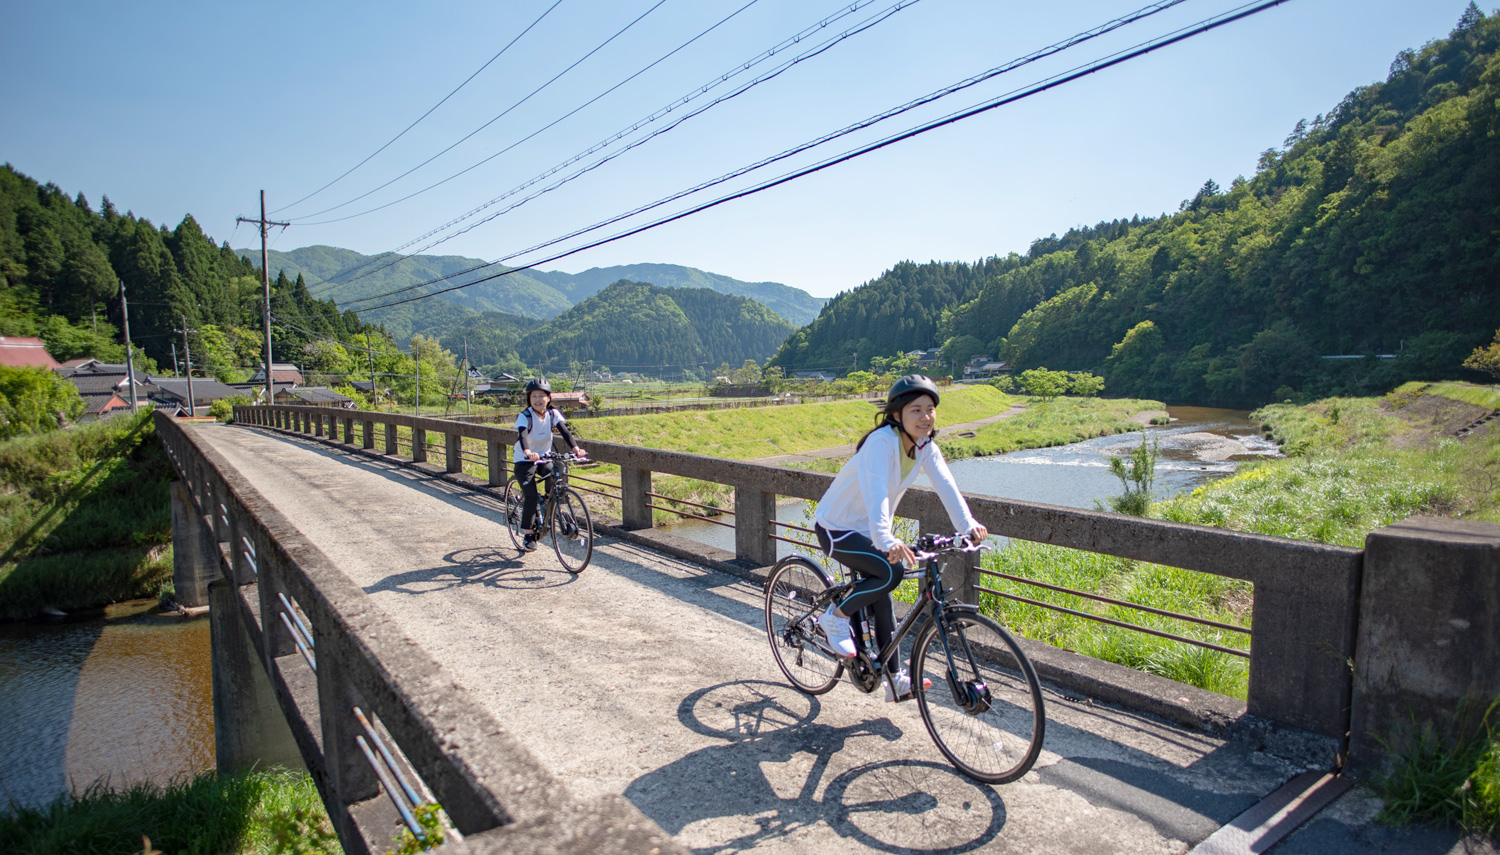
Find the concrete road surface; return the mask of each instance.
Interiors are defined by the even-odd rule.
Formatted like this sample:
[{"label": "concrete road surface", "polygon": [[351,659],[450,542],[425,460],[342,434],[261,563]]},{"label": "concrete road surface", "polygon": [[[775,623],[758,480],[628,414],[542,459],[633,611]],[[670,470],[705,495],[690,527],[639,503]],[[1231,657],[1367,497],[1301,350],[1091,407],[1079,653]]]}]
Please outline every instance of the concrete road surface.
[{"label": "concrete road surface", "polygon": [[[980,786],[950,769],[929,739],[914,703],[887,704],[844,683],[816,699],[790,689],[771,658],[762,623],[761,590],[751,583],[608,538],[598,541],[592,565],[578,578],[564,572],[548,551],[519,555],[498,519],[495,502],[413,469],[302,439],[244,427],[193,426],[388,613],[578,795],[622,794],[684,844],[702,853],[982,852],[987,853],[1183,853],[1305,768],[1244,739],[1225,741],[1133,713],[1048,692],[1046,747],[1035,769],[1015,784]],[[1277,853],[1494,851],[1468,848],[1452,832],[1394,830],[1370,823],[1379,803],[1357,787],[1272,851]]]}]

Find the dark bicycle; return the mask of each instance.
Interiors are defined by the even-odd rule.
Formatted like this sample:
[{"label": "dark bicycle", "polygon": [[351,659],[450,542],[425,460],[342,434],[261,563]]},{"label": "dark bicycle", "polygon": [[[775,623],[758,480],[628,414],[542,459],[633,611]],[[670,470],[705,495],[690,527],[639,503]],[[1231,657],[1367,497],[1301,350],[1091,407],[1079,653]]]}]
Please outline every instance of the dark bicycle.
[{"label": "dark bicycle", "polygon": [[779,668],[797,689],[814,696],[829,691],[844,672],[856,688],[868,694],[880,686],[885,673],[880,663],[894,660],[906,635],[927,617],[915,638],[910,661],[911,688],[926,728],[942,753],[962,773],[985,783],[1007,783],[1021,777],[1032,767],[1042,747],[1045,725],[1043,699],[1036,671],[1012,635],[992,619],[979,613],[977,606],[949,601],[941,583],[938,559],[942,554],[978,551],[965,538],[924,535],[913,545],[920,565],[905,576],[919,579],[918,600],[898,626],[888,646],[877,652],[862,613],[852,616],[857,653],[852,657],[838,657],[815,619],[847,598],[856,580],[835,582],[819,564],[801,555],[784,558],[773,567],[766,584],[765,615],[767,634]]},{"label": "dark bicycle", "polygon": [[[550,452],[540,455],[539,462],[553,462],[552,471],[546,479],[546,489],[540,496],[534,523],[534,533],[539,541],[544,535],[550,536],[555,551],[564,569],[575,575],[582,572],[591,560],[594,536],[589,513],[580,493],[568,486],[568,472],[570,465],[583,459],[571,453],[563,454]],[[506,483],[503,495],[503,508],[510,537],[517,549],[524,549],[525,532],[521,527],[524,499],[521,482],[512,474]],[[534,469],[529,478],[533,480],[538,476]]]}]

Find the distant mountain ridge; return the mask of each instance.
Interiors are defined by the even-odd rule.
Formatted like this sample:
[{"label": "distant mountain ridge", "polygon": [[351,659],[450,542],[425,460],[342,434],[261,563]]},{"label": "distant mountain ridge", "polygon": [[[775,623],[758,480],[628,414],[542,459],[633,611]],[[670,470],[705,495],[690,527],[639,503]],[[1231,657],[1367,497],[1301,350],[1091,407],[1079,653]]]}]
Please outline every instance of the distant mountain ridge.
[{"label": "distant mountain ridge", "polygon": [[[827,300],[776,282],[748,282],[680,265],[647,263],[590,269],[574,275],[559,271],[525,270],[439,295],[438,299],[475,312],[495,311],[527,317],[549,320],[622,278],[665,287],[702,288],[751,299],[766,306],[797,327],[812,321]],[[336,247],[311,246],[285,252],[272,250],[268,253],[271,268],[284,270],[290,279],[301,273],[316,297],[335,299],[341,305],[452,275],[452,280],[414,290],[412,294],[436,290],[490,276],[510,268],[460,256],[417,255],[383,259]],[[397,312],[405,307],[367,311],[355,310],[397,332],[418,330],[401,319],[412,311]],[[259,268],[259,250],[242,249],[234,251]],[[349,271],[342,285],[328,286],[329,280]]]}]

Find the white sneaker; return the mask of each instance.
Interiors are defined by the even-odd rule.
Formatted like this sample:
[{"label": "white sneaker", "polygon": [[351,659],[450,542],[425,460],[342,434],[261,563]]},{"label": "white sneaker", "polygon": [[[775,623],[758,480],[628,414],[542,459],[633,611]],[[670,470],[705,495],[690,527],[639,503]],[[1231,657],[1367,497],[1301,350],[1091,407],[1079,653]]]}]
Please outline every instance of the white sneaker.
[{"label": "white sneaker", "polygon": [[839,655],[845,657],[851,657],[855,655],[856,649],[851,632],[851,626],[848,618],[838,617],[831,608],[817,619],[817,623],[824,631],[833,650]]},{"label": "white sneaker", "polygon": [[[894,702],[900,700],[906,700],[912,697],[910,674],[905,668],[892,673],[888,673],[885,685],[885,702]],[[924,677],[924,690],[931,688],[931,680]]]}]

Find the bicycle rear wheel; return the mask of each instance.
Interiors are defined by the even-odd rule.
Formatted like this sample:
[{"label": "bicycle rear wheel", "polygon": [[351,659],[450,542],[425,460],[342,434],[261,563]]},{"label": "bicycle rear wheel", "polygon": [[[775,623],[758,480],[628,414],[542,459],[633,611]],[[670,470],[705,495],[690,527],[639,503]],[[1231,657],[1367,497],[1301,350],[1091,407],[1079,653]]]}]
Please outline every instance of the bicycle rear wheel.
[{"label": "bicycle rear wheel", "polygon": [[523,541],[524,533],[521,527],[521,522],[524,503],[524,497],[521,491],[520,482],[512,475],[507,481],[502,496],[502,510],[506,526],[513,545],[519,550],[524,550]]},{"label": "bicycle rear wheel", "polygon": [[593,543],[593,533],[590,516],[580,494],[570,488],[563,488],[555,498],[555,509],[552,519],[551,531],[554,548],[563,567],[571,573],[578,574],[588,565],[591,559]]},{"label": "bicycle rear wheel", "polygon": [[793,557],[782,560],[774,567],[767,581],[765,591],[765,625],[772,652],[781,671],[797,689],[812,695],[825,693],[833,687],[842,671],[842,665],[829,647],[813,618],[824,609],[815,608],[830,584],[816,566],[804,558]]},{"label": "bicycle rear wheel", "polygon": [[989,617],[970,612],[949,612],[943,620],[932,619],[915,642],[911,666],[912,684],[924,723],[941,752],[963,773],[985,783],[1009,783],[1029,771],[1039,754],[1044,737],[1045,719],[1041,689],[1033,667],[1011,634]]}]

